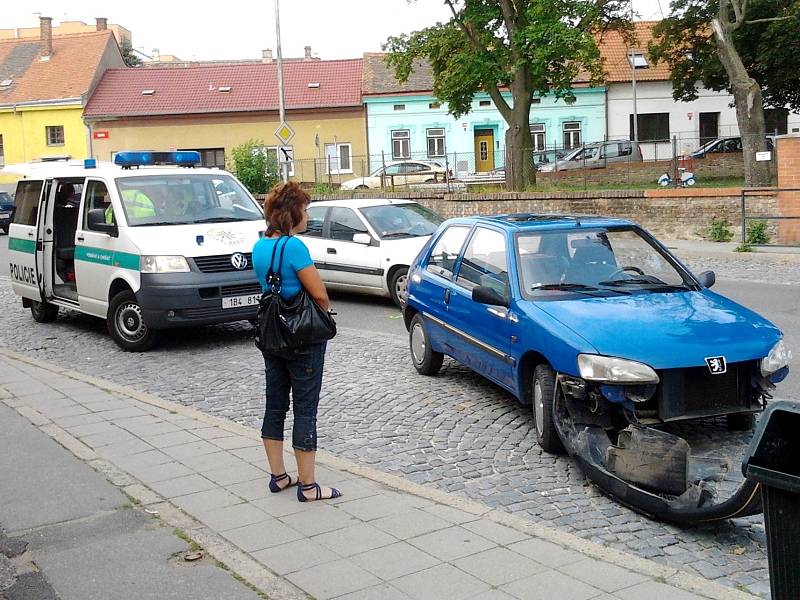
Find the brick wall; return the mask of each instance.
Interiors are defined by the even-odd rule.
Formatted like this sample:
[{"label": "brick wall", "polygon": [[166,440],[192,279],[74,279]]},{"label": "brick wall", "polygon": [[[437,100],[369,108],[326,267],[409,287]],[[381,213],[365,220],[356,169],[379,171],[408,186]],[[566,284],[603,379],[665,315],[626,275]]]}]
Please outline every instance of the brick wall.
[{"label": "brick wall", "polygon": [[[778,169],[777,182],[779,189],[800,189],[800,135],[778,137],[777,142]],[[800,192],[780,191],[777,198],[778,208],[782,216],[800,217]],[[780,244],[792,245],[800,243],[800,219],[779,222],[778,229],[779,229],[778,238]]]},{"label": "brick wall", "polygon": [[[588,214],[620,217],[636,221],[657,236],[666,239],[707,239],[707,231],[714,219],[727,219],[735,236],[734,240],[739,240],[741,228],[741,193],[739,188],[698,188],[670,189],[551,193],[443,194],[426,193],[390,194],[396,198],[412,198],[446,218],[519,212]],[[747,216],[777,215],[778,203],[775,193],[768,191],[759,196],[747,196]],[[376,196],[357,194],[318,196],[314,200]]]}]

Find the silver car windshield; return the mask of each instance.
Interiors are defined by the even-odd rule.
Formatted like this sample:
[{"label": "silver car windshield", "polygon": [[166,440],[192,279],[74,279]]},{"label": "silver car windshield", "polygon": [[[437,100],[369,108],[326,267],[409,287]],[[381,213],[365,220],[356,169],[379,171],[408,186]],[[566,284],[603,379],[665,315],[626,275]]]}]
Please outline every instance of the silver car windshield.
[{"label": "silver car windshield", "polygon": [[439,215],[416,203],[406,203],[404,204],[391,204],[367,207],[361,209],[362,213],[381,239],[427,236],[434,233],[443,220]]},{"label": "silver car windshield", "polygon": [[118,178],[116,182],[129,226],[146,226],[259,220],[263,218],[262,213],[247,191],[232,177],[226,174],[194,174],[189,172],[185,175],[179,174],[127,177]]},{"label": "silver car windshield", "polygon": [[673,263],[636,229],[615,229],[581,230],[571,229],[522,234],[517,237],[517,245],[520,285],[526,296],[539,297],[556,292],[584,292],[592,294],[597,291],[621,294],[642,292],[673,291],[677,289],[694,289],[695,282],[681,272]]}]

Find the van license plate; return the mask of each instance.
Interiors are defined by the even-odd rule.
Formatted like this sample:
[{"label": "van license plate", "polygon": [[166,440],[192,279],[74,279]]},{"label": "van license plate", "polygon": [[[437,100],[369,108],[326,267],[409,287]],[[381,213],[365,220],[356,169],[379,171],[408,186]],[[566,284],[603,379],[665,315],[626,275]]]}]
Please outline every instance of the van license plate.
[{"label": "van license plate", "polygon": [[0,212],[0,218],[10,218],[10,216],[11,216],[9,212]]},{"label": "van license plate", "polygon": [[247,307],[250,306],[256,306],[259,304],[260,296],[258,293],[253,295],[248,295],[229,297],[222,297],[222,309]]}]

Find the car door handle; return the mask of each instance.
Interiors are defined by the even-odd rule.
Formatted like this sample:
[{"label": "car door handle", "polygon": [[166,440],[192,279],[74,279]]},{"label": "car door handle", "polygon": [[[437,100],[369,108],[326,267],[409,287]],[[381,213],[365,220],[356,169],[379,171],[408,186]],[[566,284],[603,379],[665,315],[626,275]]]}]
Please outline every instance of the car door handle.
[{"label": "car door handle", "polygon": [[79,236],[75,239],[77,239],[77,241],[84,241],[85,238],[83,236]]},{"label": "car door handle", "polygon": [[335,248],[327,248],[327,253],[330,254],[337,254],[337,252]]},{"label": "car door handle", "polygon": [[445,304],[449,303],[449,302],[451,295],[451,291],[450,289],[446,289],[444,295],[444,302]]},{"label": "car door handle", "polygon": [[29,232],[27,233],[28,237],[34,237],[34,232]]}]

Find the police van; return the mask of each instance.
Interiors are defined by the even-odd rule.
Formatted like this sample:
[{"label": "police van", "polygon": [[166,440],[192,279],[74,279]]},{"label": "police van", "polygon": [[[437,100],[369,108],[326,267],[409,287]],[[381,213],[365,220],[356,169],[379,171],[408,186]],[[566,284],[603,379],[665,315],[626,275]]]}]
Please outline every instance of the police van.
[{"label": "police van", "polygon": [[62,307],[105,319],[111,337],[125,351],[145,351],[154,345],[161,330],[188,325],[203,325],[255,319],[261,290],[252,267],[251,250],[265,229],[264,215],[255,200],[236,178],[222,170],[196,168],[201,159],[198,152],[117,152],[111,164],[92,160],[31,163],[6,166],[2,173],[17,175],[16,211],[9,229],[9,268],[13,289],[38,323],[54,321]]}]

